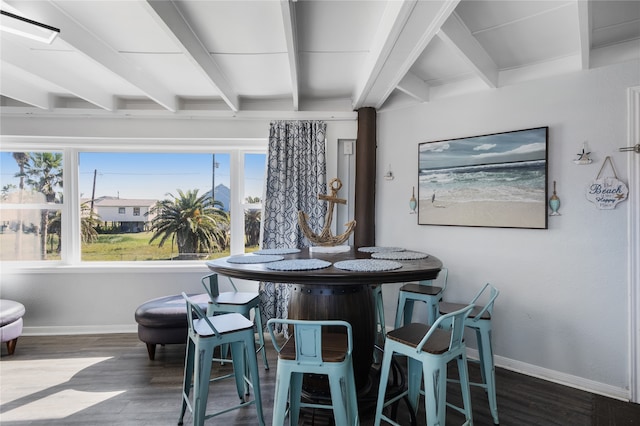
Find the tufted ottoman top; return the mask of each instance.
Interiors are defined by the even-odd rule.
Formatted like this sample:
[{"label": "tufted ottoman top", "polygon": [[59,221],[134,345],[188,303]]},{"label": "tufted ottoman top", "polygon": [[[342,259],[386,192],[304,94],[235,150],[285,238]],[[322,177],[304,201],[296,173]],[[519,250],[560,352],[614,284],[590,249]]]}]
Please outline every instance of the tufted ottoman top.
[{"label": "tufted ottoman top", "polygon": [[[141,325],[154,328],[158,327],[176,327],[187,326],[186,313],[186,303],[181,295],[172,295],[149,300],[138,307],[135,313],[135,320]],[[210,299],[208,294],[191,294],[189,295],[206,313],[207,305]]]},{"label": "tufted ottoman top", "polygon": [[10,300],[4,299],[0,299],[0,327],[12,323],[21,318],[25,314],[25,309],[24,305],[18,302]]}]

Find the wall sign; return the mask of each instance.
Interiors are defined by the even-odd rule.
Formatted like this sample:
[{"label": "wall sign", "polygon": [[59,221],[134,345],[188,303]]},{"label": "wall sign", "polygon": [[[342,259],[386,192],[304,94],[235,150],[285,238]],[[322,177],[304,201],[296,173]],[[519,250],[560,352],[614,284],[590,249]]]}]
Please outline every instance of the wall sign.
[{"label": "wall sign", "polygon": [[[618,179],[611,159],[608,155],[604,161],[602,166],[596,178],[588,186],[586,192],[586,198],[595,204],[600,209],[613,209],[619,203],[627,199],[628,191],[626,184]],[[613,177],[600,177],[601,173],[608,161],[613,171]]]}]

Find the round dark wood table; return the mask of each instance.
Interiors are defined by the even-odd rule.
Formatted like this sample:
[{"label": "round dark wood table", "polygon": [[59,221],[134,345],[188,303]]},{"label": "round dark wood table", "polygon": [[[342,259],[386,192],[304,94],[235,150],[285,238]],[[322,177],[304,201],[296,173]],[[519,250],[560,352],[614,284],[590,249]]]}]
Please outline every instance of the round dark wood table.
[{"label": "round dark wood table", "polygon": [[210,269],[221,275],[239,279],[293,284],[288,313],[289,318],[314,320],[339,319],[347,321],[352,325],[354,341],[353,356],[354,372],[357,388],[361,389],[367,384],[369,372],[371,368],[375,339],[375,315],[372,288],[381,284],[435,279],[443,265],[439,259],[430,255],[424,259],[410,260],[397,260],[403,266],[398,269],[372,272],[343,270],[333,266],[337,262],[356,259],[371,259],[371,253],[359,251],[353,248],[348,251],[336,253],[324,253],[304,248],[298,253],[283,255],[284,260],[297,259],[319,259],[332,263],[323,269],[285,271],[269,269],[266,263],[239,264],[227,262],[228,257],[205,262]]}]

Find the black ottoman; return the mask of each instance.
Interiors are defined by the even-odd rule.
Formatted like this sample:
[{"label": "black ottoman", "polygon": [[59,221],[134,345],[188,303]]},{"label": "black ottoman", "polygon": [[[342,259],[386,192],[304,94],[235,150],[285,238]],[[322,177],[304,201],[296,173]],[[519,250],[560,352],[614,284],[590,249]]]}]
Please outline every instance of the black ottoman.
[{"label": "black ottoman", "polygon": [[[186,343],[188,325],[186,315],[186,303],[181,295],[173,295],[150,300],[139,306],[135,313],[135,319],[138,324],[138,338],[147,345],[148,355],[150,360],[154,360],[156,345]],[[202,294],[188,295],[206,312],[207,306],[210,299],[207,293]]]}]

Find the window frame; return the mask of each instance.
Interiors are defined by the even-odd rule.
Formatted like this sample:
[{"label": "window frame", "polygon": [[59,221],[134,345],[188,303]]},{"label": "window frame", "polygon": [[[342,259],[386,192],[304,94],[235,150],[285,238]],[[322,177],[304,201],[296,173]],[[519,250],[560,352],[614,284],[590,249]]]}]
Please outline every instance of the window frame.
[{"label": "window frame", "polygon": [[235,211],[231,224],[231,233],[230,254],[244,253],[244,200],[242,200],[244,189],[244,154],[264,154],[266,159],[268,138],[143,138],[105,138],[2,136],[2,150],[12,152],[52,151],[63,152],[63,173],[64,177],[63,196],[65,201],[61,206],[62,213],[61,230],[63,241],[60,260],[16,261],[0,261],[0,265],[12,269],[31,269],[45,272],[75,269],[107,270],[120,269],[124,271],[146,270],[153,268],[197,269],[202,270],[204,266],[202,261],[129,261],[89,262],[81,260],[79,172],[79,153],[85,152],[177,153],[230,154],[230,182],[231,188],[230,211]]}]

